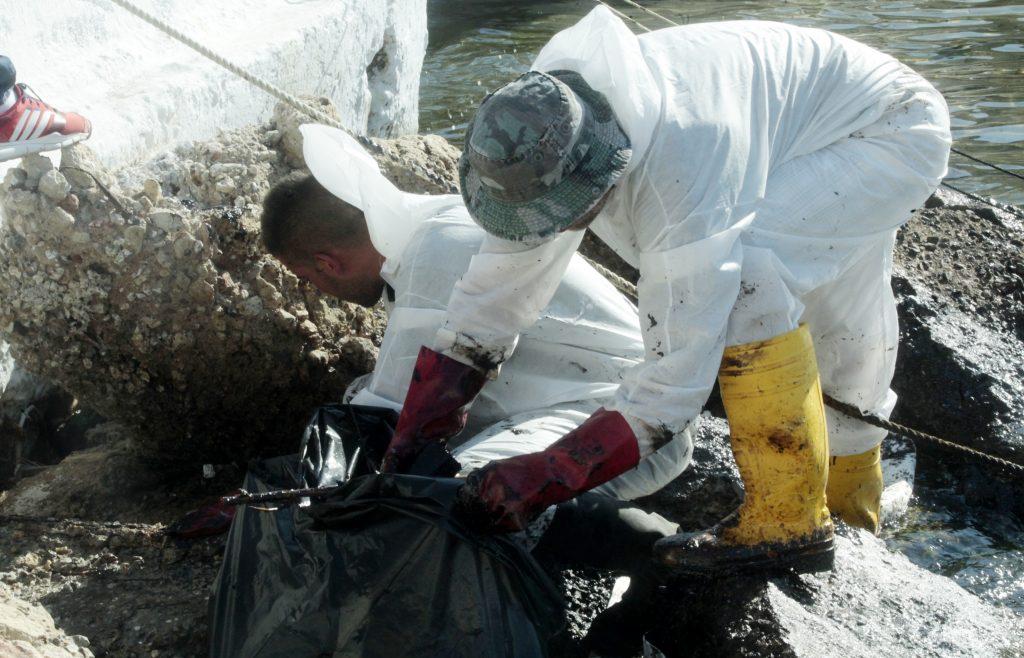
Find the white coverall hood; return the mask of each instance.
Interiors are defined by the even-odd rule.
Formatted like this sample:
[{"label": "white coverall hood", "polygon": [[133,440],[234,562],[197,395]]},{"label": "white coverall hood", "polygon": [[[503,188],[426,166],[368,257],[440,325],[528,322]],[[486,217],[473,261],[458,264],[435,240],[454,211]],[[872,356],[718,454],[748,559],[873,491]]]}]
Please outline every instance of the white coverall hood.
[{"label": "white coverall hood", "polygon": [[539,53],[531,68],[537,71],[553,71],[565,69],[578,72],[594,90],[604,94],[613,109],[621,127],[630,139],[633,153],[626,171],[634,170],[646,153],[661,111],[661,92],[646,63],[636,36],[608,10],[602,7],[598,7],[575,25],[556,34]]},{"label": "white coverall hood", "polygon": [[401,255],[409,238],[423,221],[462,203],[460,195],[425,195],[403,192],[383,176],[375,160],[354,138],[340,129],[318,124],[306,124],[299,127],[303,137],[303,152],[305,161],[315,179],[332,194],[362,211],[367,221],[370,238],[376,250],[388,260]]}]

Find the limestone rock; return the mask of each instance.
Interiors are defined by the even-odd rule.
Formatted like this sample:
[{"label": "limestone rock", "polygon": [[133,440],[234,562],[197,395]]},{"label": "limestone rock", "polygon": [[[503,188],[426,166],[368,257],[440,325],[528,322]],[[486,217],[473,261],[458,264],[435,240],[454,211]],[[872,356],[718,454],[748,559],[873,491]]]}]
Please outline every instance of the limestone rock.
[{"label": "limestone rock", "polygon": [[[7,221],[0,236],[0,330],[0,339],[10,342],[13,356],[26,368],[60,384],[105,417],[122,422],[135,430],[137,448],[162,458],[216,463],[293,450],[312,405],[340,398],[348,381],[372,368],[384,320],[380,314],[317,295],[261,250],[258,214],[263,195],[278,178],[292,171],[286,152],[298,153],[289,138],[298,125],[279,109],[277,124],[223,133],[216,141],[191,144],[126,172],[106,172],[82,144],[64,153],[66,181],[39,159],[26,158],[7,180],[1,200]],[[440,139],[416,137],[381,143],[377,156],[386,171],[401,173],[399,184],[410,191],[429,192],[454,189],[456,151]],[[80,197],[74,214],[53,204],[58,191]]]},{"label": "limestone rock", "polygon": [[52,169],[47,171],[40,177],[37,190],[55,202],[63,201],[70,191],[71,187],[66,178],[58,171]]},{"label": "limestone rock", "polygon": [[87,639],[81,636],[69,637],[56,627],[53,619],[43,607],[15,597],[8,587],[0,584],[0,655],[10,658],[92,658],[93,653],[88,650],[89,643]]}]

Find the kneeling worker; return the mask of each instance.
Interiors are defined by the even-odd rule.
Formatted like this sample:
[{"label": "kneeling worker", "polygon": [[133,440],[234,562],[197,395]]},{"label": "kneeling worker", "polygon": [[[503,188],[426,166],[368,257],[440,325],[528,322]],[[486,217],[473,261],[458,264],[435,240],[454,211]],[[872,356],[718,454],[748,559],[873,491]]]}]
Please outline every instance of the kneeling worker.
[{"label": "kneeling worker", "polygon": [[[389,318],[374,371],[351,385],[345,399],[351,403],[401,410],[422,344],[439,331],[446,314],[446,303],[487,234],[471,220],[459,195],[431,196],[402,193],[382,176],[374,160],[347,134],[326,126],[303,125],[305,159],[313,175],[295,174],[276,185],[265,197],[261,236],[268,251],[295,274],[333,297],[370,307],[383,299]],[[473,369],[449,380],[450,388],[425,401],[445,415],[445,422],[423,429],[437,440],[453,437],[465,426],[453,453],[467,474],[493,460],[542,451],[601,407],[617,391],[622,371],[642,362],[643,348],[637,309],[577,254],[535,324],[522,335],[519,349],[492,381]],[[581,505],[565,507],[535,527],[534,540],[548,527],[540,547],[548,547],[557,559],[574,556],[576,562],[628,572],[645,566],[655,540],[674,533],[677,525],[619,502],[653,493],[679,475],[689,462],[691,446],[688,437],[679,437],[600,488]],[[477,403],[467,414],[460,399],[479,390]]]}]

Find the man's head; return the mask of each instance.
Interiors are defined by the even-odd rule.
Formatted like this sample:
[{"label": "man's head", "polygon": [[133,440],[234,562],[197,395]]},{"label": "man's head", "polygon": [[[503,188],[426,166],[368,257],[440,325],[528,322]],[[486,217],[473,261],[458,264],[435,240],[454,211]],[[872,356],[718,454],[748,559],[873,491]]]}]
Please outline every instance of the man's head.
[{"label": "man's head", "polygon": [[365,306],[372,306],[379,300],[385,284],[379,272],[384,259],[371,242],[365,218],[361,211],[331,194],[310,175],[297,173],[285,178],[272,188],[264,198],[262,220],[262,237],[265,248],[298,277],[308,281],[324,293]]},{"label": "man's head", "polygon": [[532,70],[485,98],[467,130],[464,149],[459,166],[462,193],[471,216],[489,233],[508,240],[540,240],[561,231],[583,228],[597,215],[614,185],[625,172],[632,154],[629,138],[622,130],[606,97],[590,87],[581,75],[571,71],[537,72]]}]

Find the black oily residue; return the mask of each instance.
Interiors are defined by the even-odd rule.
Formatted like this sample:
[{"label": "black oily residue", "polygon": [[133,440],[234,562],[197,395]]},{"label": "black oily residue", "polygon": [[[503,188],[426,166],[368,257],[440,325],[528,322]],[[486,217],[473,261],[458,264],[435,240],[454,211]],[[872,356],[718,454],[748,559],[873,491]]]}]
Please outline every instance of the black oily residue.
[{"label": "black oily residue", "polygon": [[650,323],[648,329],[649,330],[653,329],[658,324],[654,317],[652,313],[647,313],[647,317]]},{"label": "black oily residue", "polygon": [[652,443],[652,449],[656,451],[668,444],[675,436],[674,432],[665,424],[663,423],[651,434],[650,439]]},{"label": "black oily residue", "polygon": [[479,341],[473,337],[464,333],[460,333],[459,336],[472,345],[461,344],[457,340],[453,350],[465,356],[471,361],[473,365],[485,372],[491,372],[497,369],[507,358],[504,351],[498,348],[487,348]]}]

